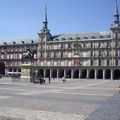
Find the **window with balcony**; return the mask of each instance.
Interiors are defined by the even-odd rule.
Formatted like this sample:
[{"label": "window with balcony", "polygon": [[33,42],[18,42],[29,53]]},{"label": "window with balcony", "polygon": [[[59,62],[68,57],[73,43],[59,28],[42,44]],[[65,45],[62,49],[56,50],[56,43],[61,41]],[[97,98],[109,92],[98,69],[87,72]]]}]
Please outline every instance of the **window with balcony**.
[{"label": "window with balcony", "polygon": [[116,66],[118,66],[118,60],[116,60],[115,63]]},{"label": "window with balcony", "polygon": [[102,55],[101,49],[99,52],[99,57],[103,56]]},{"label": "window with balcony", "polygon": [[111,65],[110,64],[110,60],[107,60],[107,66]]},{"label": "window with balcony", "polygon": [[97,61],[100,63],[98,63],[100,67],[101,65],[101,60]]},{"label": "window with balcony", "polygon": [[110,55],[110,51],[107,50],[107,57],[111,56]]}]

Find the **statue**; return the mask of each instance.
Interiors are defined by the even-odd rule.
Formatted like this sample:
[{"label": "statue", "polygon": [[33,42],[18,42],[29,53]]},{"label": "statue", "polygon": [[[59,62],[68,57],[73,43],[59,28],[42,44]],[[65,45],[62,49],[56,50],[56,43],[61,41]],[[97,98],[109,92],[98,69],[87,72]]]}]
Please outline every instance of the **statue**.
[{"label": "statue", "polygon": [[22,58],[23,62],[25,60],[32,60],[30,61],[34,60],[34,55],[36,52],[37,51],[32,49],[32,50],[29,48],[27,48],[27,52],[23,54]]}]

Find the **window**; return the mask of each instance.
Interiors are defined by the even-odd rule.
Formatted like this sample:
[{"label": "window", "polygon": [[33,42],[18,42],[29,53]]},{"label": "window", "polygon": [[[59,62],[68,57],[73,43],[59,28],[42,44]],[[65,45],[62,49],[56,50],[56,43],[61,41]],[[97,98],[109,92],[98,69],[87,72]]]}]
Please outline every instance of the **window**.
[{"label": "window", "polygon": [[4,55],[1,55],[1,59],[4,59]]},{"label": "window", "polygon": [[88,39],[89,38],[85,36],[84,39]]},{"label": "window", "polygon": [[102,52],[100,50],[99,52],[99,57],[103,56],[102,55]]},{"label": "window", "polygon": [[115,46],[117,49],[118,45],[118,42],[115,42]]},{"label": "window", "polygon": [[98,43],[98,47],[100,48],[101,47],[101,43]]},{"label": "window", "polygon": [[48,59],[49,57],[50,59],[50,55],[51,56],[49,52],[47,54]]},{"label": "window", "polygon": [[70,37],[69,40],[73,40],[74,39]]},{"label": "window", "polygon": [[18,72],[21,72],[21,69],[18,69]]},{"label": "window", "polygon": [[61,49],[65,48],[64,47],[63,43],[62,45],[61,43]]},{"label": "window", "polygon": [[43,58],[43,53],[41,53],[41,58]]},{"label": "window", "polygon": [[91,60],[91,66],[93,66],[93,60]]},{"label": "window", "polygon": [[9,54],[7,54],[7,59],[9,59]]},{"label": "window", "polygon": [[93,48],[93,43],[91,43],[91,48]]},{"label": "window", "polygon": [[101,60],[99,60],[99,66],[101,66]]},{"label": "window", "polygon": [[14,73],[15,72],[18,70],[14,69]]},{"label": "window", "polygon": [[110,52],[108,50],[107,52],[107,57],[111,56],[110,55]]},{"label": "window", "polygon": [[99,36],[99,38],[103,38],[103,36]]},{"label": "window", "polygon": [[14,59],[17,59],[17,54],[14,54]]},{"label": "window", "polygon": [[95,36],[91,36],[91,39],[95,39]]},{"label": "window", "polygon": [[71,44],[68,44],[68,49],[71,49]]},{"label": "window", "polygon": [[63,52],[61,52],[61,58],[63,58]]},{"label": "window", "polygon": [[109,66],[110,62],[111,61],[107,60],[107,66]]},{"label": "window", "polygon": [[80,37],[77,37],[76,40],[80,40]]},{"label": "window", "polygon": [[108,42],[107,41],[107,46],[105,47],[109,48],[110,47],[110,43]]},{"label": "window", "polygon": [[4,52],[4,48],[1,48],[1,52]]},{"label": "window", "polygon": [[115,63],[116,66],[118,66],[118,60],[116,60]]},{"label": "window", "polygon": [[19,54],[19,58],[22,59],[22,54]]},{"label": "window", "polygon": [[93,51],[91,51],[91,57],[93,57]]},{"label": "window", "polygon": [[118,57],[118,51],[116,49],[115,53],[115,57]]},{"label": "window", "polygon": [[65,38],[62,38],[62,40],[65,40]]}]

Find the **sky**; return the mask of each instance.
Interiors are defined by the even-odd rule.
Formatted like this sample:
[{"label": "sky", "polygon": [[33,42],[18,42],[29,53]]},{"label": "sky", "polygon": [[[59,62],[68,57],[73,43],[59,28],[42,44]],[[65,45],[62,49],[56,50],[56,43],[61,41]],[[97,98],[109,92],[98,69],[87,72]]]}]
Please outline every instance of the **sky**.
[{"label": "sky", "polygon": [[[45,5],[47,5],[48,17],[48,27],[50,30],[52,35],[61,34],[71,34],[85,32],[93,32],[104,31],[109,30],[110,27],[113,22],[114,18],[113,16],[115,3],[115,0],[0,0],[0,41],[9,41],[23,39],[29,39],[38,38],[37,32],[38,33],[42,28],[42,24],[44,16],[44,9]],[[118,0],[119,12],[120,10],[120,0]]]}]

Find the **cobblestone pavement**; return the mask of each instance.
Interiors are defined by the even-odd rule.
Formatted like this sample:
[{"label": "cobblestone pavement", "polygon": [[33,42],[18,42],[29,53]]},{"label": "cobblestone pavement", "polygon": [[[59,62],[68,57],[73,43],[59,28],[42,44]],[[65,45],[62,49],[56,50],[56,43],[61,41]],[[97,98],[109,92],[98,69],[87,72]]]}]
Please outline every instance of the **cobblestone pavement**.
[{"label": "cobblestone pavement", "polygon": [[83,120],[87,118],[90,114],[96,110],[116,93],[118,93],[118,86],[120,85],[120,81],[115,80],[67,80],[67,84],[63,84],[61,80],[56,80],[58,79],[51,80],[51,82],[49,85],[48,80],[45,84],[39,85],[41,84],[25,83],[19,82],[15,82],[2,78],[4,79],[0,79],[0,120]]}]

